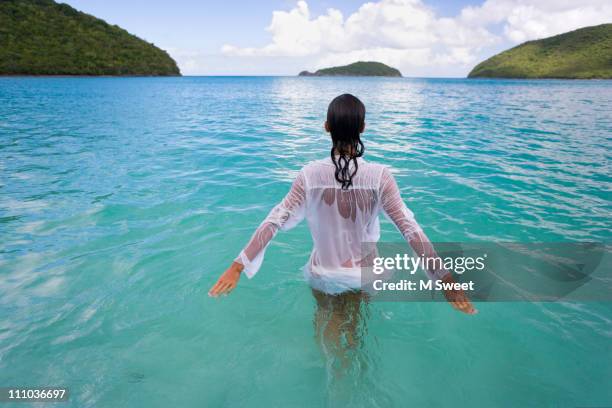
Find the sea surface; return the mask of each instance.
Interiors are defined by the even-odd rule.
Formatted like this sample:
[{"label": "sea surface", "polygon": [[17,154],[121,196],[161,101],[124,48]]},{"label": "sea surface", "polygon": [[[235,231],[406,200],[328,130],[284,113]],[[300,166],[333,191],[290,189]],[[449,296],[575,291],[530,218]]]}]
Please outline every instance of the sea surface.
[{"label": "sea surface", "polygon": [[[0,386],[53,386],[70,388],[69,407],[539,407],[612,406],[612,304],[607,302],[479,303],[477,316],[462,315],[444,303],[372,302],[369,306],[362,345],[344,374],[334,371],[313,330],[315,300],[301,273],[312,243],[305,223],[276,237],[267,252],[262,270],[251,280],[244,278],[228,298],[209,299],[207,290],[230,263],[271,208],[284,196],[301,165],[329,155],[330,141],[323,129],[327,104],[339,93],[352,92],[366,104],[365,159],[392,166],[406,202],[433,241],[606,242],[612,241],[612,81],[503,80],[258,77],[185,77],[181,78],[0,78]],[[385,219],[382,240],[398,242],[401,237]]]}]

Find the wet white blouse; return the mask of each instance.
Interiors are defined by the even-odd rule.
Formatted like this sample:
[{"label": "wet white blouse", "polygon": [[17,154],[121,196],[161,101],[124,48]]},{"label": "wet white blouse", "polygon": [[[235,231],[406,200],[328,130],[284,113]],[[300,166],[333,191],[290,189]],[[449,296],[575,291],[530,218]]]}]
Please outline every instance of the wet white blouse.
[{"label": "wet white blouse", "polygon": [[[351,289],[358,289],[361,284],[361,268],[365,259],[372,255],[361,253],[366,246],[361,243],[376,243],[380,236],[379,213],[383,212],[395,225],[416,254],[432,257],[436,256],[433,246],[401,198],[395,179],[387,167],[358,158],[358,170],[352,181],[353,185],[347,190],[342,190],[341,185],[334,177],[335,168],[331,158],[311,162],[303,167],[285,198],[272,209],[235,261],[244,265],[244,273],[251,279],[260,269],[267,246],[278,230],[289,230],[306,217],[312,235],[313,247],[310,258],[304,269],[304,276],[314,288],[330,293],[336,293]],[[426,271],[430,278],[439,279],[449,272],[444,270]]]}]

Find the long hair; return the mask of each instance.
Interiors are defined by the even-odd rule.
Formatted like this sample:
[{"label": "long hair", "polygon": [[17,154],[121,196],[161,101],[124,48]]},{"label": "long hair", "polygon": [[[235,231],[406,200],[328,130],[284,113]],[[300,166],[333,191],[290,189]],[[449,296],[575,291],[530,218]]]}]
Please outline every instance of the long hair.
[{"label": "long hair", "polygon": [[[360,134],[364,129],[366,109],[363,103],[356,97],[350,94],[343,94],[333,99],[328,108],[327,115],[327,125],[332,139],[331,158],[335,167],[335,178],[342,186],[343,191],[347,189],[352,185],[352,180],[357,172],[358,168],[357,158],[362,156],[364,152],[364,146],[360,138]],[[350,170],[350,163],[353,162],[353,171]]]}]

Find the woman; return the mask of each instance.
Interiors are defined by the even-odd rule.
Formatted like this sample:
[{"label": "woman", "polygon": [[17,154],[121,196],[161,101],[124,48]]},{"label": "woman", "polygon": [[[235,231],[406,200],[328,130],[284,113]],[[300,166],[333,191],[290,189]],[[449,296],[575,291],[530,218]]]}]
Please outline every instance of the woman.
[{"label": "woman", "polygon": [[[210,290],[211,297],[226,294],[235,288],[242,272],[250,278],[260,269],[266,247],[279,229],[286,230],[294,226],[306,216],[312,236],[314,246],[309,261],[304,269],[305,275],[312,287],[319,309],[315,322],[318,326],[319,316],[332,309],[330,320],[325,329],[330,337],[338,337],[339,328],[348,315],[358,313],[359,307],[354,305],[365,297],[359,289],[361,284],[361,266],[367,264],[369,254],[362,254],[362,243],[377,242],[380,234],[378,213],[382,211],[395,225],[416,253],[431,257],[437,256],[430,242],[402,200],[395,180],[387,167],[363,160],[364,146],[360,138],[365,126],[365,107],[359,99],[348,93],[335,98],[329,105],[324,129],[331,134],[332,144],[330,157],[307,164],[299,173],[288,194],[270,213],[254,234],[248,244]],[[471,315],[476,311],[463,292],[449,291],[444,294],[454,308]],[[432,278],[453,282],[449,270],[429,270],[428,275]],[[348,317],[356,325],[356,316]]]}]

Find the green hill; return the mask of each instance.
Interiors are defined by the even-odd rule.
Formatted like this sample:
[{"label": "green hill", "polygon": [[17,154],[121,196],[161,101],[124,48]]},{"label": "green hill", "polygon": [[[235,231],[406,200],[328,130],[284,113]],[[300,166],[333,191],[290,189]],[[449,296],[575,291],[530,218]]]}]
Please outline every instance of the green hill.
[{"label": "green hill", "polygon": [[485,77],[526,78],[608,79],[612,78],[612,24],[604,24],[598,26],[588,27],[540,40],[530,41],[496,55],[477,65],[469,74],[469,78]]},{"label": "green hill", "polygon": [[299,72],[299,76],[377,76],[398,77],[402,76],[399,70],[396,69],[379,62],[366,62],[360,61],[344,66],[334,67],[317,70],[317,71],[313,73],[306,71]]},{"label": "green hill", "polygon": [[116,26],[111,26],[102,20],[78,11],[66,4],[58,4],[51,0],[0,0],[0,74],[5,75],[181,75],[174,60],[164,51]]}]

